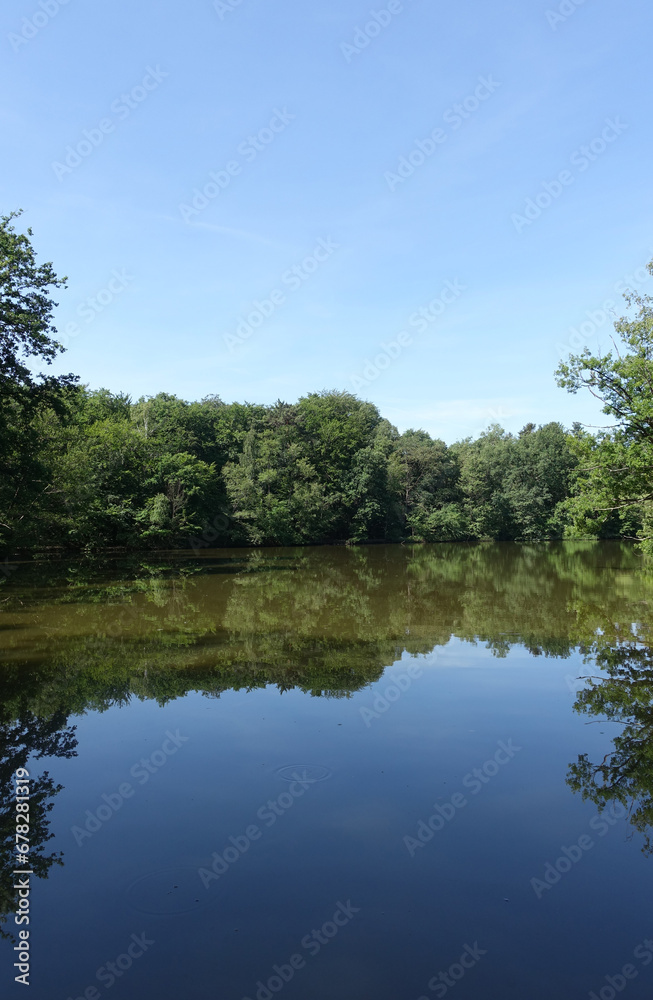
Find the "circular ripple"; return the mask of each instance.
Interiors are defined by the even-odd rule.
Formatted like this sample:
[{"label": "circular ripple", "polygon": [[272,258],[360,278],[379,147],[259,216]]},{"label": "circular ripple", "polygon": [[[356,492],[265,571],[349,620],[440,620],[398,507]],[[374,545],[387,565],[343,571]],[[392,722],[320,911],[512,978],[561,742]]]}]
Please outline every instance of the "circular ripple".
[{"label": "circular ripple", "polygon": [[295,781],[299,779],[309,782],[316,782],[324,780],[328,778],[332,775],[332,771],[327,767],[320,765],[314,765],[299,764],[284,766],[277,771],[278,775],[285,780],[290,781]]},{"label": "circular ripple", "polygon": [[136,880],[127,890],[127,898],[130,906],[140,912],[159,915],[178,914],[199,908],[210,900],[206,898],[206,892],[196,868],[184,867],[151,873]]}]

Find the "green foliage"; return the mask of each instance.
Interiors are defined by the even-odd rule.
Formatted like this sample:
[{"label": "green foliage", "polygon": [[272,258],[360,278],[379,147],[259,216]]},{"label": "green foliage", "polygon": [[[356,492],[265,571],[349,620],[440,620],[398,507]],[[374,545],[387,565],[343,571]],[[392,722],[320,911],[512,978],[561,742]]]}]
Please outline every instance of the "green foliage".
[{"label": "green foliage", "polygon": [[53,394],[66,380],[33,376],[26,362],[29,357],[41,358],[49,365],[63,348],[53,337],[56,332],[51,319],[54,305],[49,290],[64,287],[66,279],[57,278],[50,262],[37,266],[35,253],[30,241],[32,230],[28,228],[25,235],[16,233],[11,221],[21,215],[19,211],[0,217],[0,393],[3,398],[25,398],[26,391],[41,399]]},{"label": "green foliage", "polygon": [[653,309],[647,297],[628,296],[637,314],[616,324],[627,351],[594,358],[587,351],[559,367],[558,380],[573,392],[584,385],[605,401],[605,412],[618,421],[611,431],[594,436],[575,428],[570,435],[559,424],[527,425],[517,437],[494,425],[479,437],[450,446],[420,430],[397,431],[372,404],[338,389],[308,394],[293,405],[281,400],[271,406],[223,402],[216,394],[191,403],[165,392],[133,402],[127,395],[78,386],[74,377],[33,377],[28,362],[35,357],[50,363],[61,350],[52,321],[50,290],[64,286],[49,264],[37,265],[30,236],[15,233],[12,215],[0,218],[0,548],[8,550],[57,547],[93,551],[109,548],[192,547],[195,551],[210,545],[303,545],[317,543],[384,541],[443,542],[450,541],[555,539],[566,533],[621,537],[639,533],[653,549],[653,489],[650,485],[653,450]]},{"label": "green foliage", "polygon": [[576,464],[569,437],[560,424],[551,423],[537,429],[531,424],[527,425],[516,438],[495,424],[475,441],[467,441],[455,447],[461,467],[460,480],[463,496],[463,508],[467,516],[472,537],[502,540],[560,538],[564,528],[559,504],[568,496],[572,472]]},{"label": "green foliage", "polygon": [[143,508],[136,516],[138,522],[147,525],[142,532],[142,538],[174,544],[190,534],[201,533],[203,524],[208,521],[212,508],[211,501],[218,497],[219,487],[214,465],[210,465],[188,452],[161,455],[158,460],[153,475],[144,483],[146,490],[159,490],[154,495],[148,497]]},{"label": "green foliage", "polygon": [[440,440],[432,440],[426,432],[409,430],[396,441],[390,459],[390,475],[393,486],[400,499],[407,531],[414,541],[440,541],[468,537],[469,531],[466,518],[461,509],[460,470],[455,454]]},{"label": "green foliage", "polygon": [[[573,393],[585,388],[603,403],[603,412],[613,420],[612,426],[594,437],[579,431],[573,438],[572,445],[579,463],[573,495],[564,506],[574,531],[609,535],[637,534],[645,550],[653,553],[653,489],[651,478],[653,463],[653,298],[628,291],[624,297],[631,313],[615,322],[614,352],[594,355],[588,349],[560,364],[556,373],[558,384]],[[653,275],[653,260],[647,267]]]},{"label": "green foliage", "polygon": [[280,401],[268,409],[263,423],[249,430],[237,461],[227,463],[224,472],[228,498],[236,519],[242,526],[242,538],[250,544],[301,544],[339,540],[385,539],[388,535],[394,502],[389,486],[387,454],[388,430],[375,407],[348,394],[334,391],[308,395],[293,406]]},{"label": "green foliage", "polygon": [[[425,432],[409,430],[401,436],[370,404],[340,392],[313,394],[292,405],[280,401],[269,407],[221,403],[213,399],[191,404],[166,394],[133,403],[124,395],[80,387],[70,390],[63,415],[50,406],[31,417],[27,436],[36,444],[15,475],[27,483],[35,498],[10,527],[7,541],[15,547],[58,546],[96,551],[104,547],[203,547],[209,544],[280,545],[376,541],[441,541],[556,538],[563,532],[559,504],[568,496],[570,477],[576,463],[569,436],[557,423],[526,430],[517,438],[494,426],[478,439],[449,447]],[[218,534],[210,528],[218,518],[223,523]]]},{"label": "green foliage", "polygon": [[66,399],[77,380],[73,375],[55,377],[32,374],[30,359],[40,359],[49,365],[62,349],[54,337],[52,314],[55,305],[50,296],[51,290],[65,286],[65,279],[58,279],[50,263],[37,265],[35,253],[30,240],[31,228],[24,234],[18,234],[11,222],[22,213],[16,212],[0,217],[0,545],[29,537],[32,519],[43,504],[48,504],[51,485],[48,480],[48,471],[41,457],[35,419],[48,408],[63,416]]}]

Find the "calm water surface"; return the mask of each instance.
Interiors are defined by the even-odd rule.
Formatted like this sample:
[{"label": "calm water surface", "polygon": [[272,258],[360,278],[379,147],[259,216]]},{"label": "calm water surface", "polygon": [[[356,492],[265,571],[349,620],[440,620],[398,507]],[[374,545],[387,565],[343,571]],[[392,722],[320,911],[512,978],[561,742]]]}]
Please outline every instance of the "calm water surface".
[{"label": "calm water surface", "polygon": [[132,559],[16,564],[0,576],[0,777],[3,797],[0,887],[2,996],[26,995],[14,980],[15,884],[13,773],[26,766],[31,784],[30,998],[36,999],[270,1000],[273,996],[319,1000],[413,1000],[449,996],[457,1000],[538,1000],[653,996],[652,842],[653,804],[653,666],[649,644],[653,579],[632,547],[608,543],[232,550]]}]

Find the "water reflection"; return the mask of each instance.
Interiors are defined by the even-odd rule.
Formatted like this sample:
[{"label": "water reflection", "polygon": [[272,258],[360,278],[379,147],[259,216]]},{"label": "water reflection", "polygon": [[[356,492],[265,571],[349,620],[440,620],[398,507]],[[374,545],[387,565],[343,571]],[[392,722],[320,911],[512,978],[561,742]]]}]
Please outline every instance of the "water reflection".
[{"label": "water reflection", "polygon": [[601,814],[609,805],[614,813],[617,806],[623,807],[633,828],[644,837],[643,852],[650,856],[653,852],[652,830],[653,826],[653,652],[647,647],[628,642],[614,647],[602,644],[595,650],[591,661],[604,676],[588,678],[588,687],[580,692],[574,707],[576,711],[595,719],[602,719],[619,730],[613,739],[613,749],[599,761],[593,763],[585,753],[569,768],[568,785],[585,800],[593,801]]},{"label": "water reflection", "polygon": [[[224,691],[276,686],[282,692],[295,688],[315,697],[345,698],[376,680],[403,654],[427,653],[455,638],[488,647],[497,658],[522,645],[534,656],[567,657],[580,647],[593,670],[604,674],[578,695],[577,710],[621,726],[611,754],[597,764],[582,756],[570,767],[569,785],[602,809],[613,800],[628,806],[632,826],[645,836],[645,851],[651,852],[653,764],[653,664],[647,643],[653,583],[633,548],[621,542],[500,545],[240,550],[169,556],[22,564],[4,585],[0,639],[0,688],[3,708],[1,781],[5,804],[13,772],[32,756],[70,757],[76,750],[69,717],[150,698],[162,705],[194,690],[218,699]],[[33,831],[39,846],[34,862],[42,878],[60,858],[40,851],[47,838],[47,814],[59,789],[44,771],[35,786]],[[13,826],[9,809],[2,812],[3,849],[0,912],[7,912],[13,899],[7,874]]]},{"label": "water reflection", "polygon": [[[542,997],[588,993],[598,983],[608,947],[611,969],[633,948],[647,912],[641,855],[618,836],[609,837],[550,894],[536,899],[528,880],[592,825],[581,796],[611,816],[625,813],[650,854],[653,838],[652,656],[649,634],[653,579],[633,548],[617,543],[260,550],[23,564],[0,586],[0,777],[3,795],[0,915],[13,912],[11,775],[26,764],[33,778],[34,871],[50,883],[38,886],[37,911],[48,931],[47,980],[38,996],[82,996],[96,968],[123,950],[133,931],[152,934],[158,954],[120,983],[126,997],[143,996],[142,974],[156,995],[207,995],[219,980],[221,995],[242,996],[314,926],[320,926],[337,898],[353,900],[366,914],[303,981],[309,995],[417,996],[437,970],[449,968],[467,940],[489,950],[469,995]],[[176,726],[189,740],[185,751],[93,837],[80,841],[79,825]],[[452,823],[433,833],[429,848],[410,855],[404,840],[432,810],[446,813],[466,778],[512,738],[523,750]],[[215,880],[203,885],[198,872],[212,870],[272,801],[284,806],[299,764],[316,788]],[[368,727],[363,712],[414,667],[420,679]],[[601,893],[609,895],[615,922],[628,940],[601,937]],[[82,759],[52,772],[66,790],[42,770],[46,758],[73,757],[79,736]],[[576,697],[575,716],[563,675],[591,675]],[[66,878],[52,871],[63,859],[47,846],[66,849]],[[585,953],[579,959],[578,927],[586,927]],[[524,966],[512,986],[504,971]],[[175,951],[194,957],[182,968]]]},{"label": "water reflection", "polygon": [[19,768],[25,768],[30,761],[29,795],[29,867],[36,878],[47,878],[53,865],[63,864],[61,852],[47,852],[44,845],[53,837],[49,830],[48,815],[53,808],[54,798],[62,789],[62,785],[54,783],[47,770],[37,774],[31,762],[46,757],[69,758],[75,756],[77,744],[74,727],[68,727],[66,719],[60,712],[49,718],[40,718],[29,711],[22,711],[17,719],[0,718],[0,847],[0,937],[15,939],[13,934],[4,929],[9,915],[17,909],[17,895],[14,887],[16,862],[16,819],[13,776]]},{"label": "water reflection", "polygon": [[10,707],[25,697],[34,714],[75,713],[126,703],[131,697],[165,702],[195,689],[217,697],[224,690],[276,685],[282,690],[296,688],[316,696],[344,697],[380,677],[384,668],[405,653],[425,653],[455,637],[471,642],[482,642],[500,657],[519,644],[535,655],[566,657],[576,648],[591,648],[600,634],[606,646],[627,636],[647,640],[649,603],[653,598],[653,581],[641,571],[640,558],[628,545],[604,542],[539,545],[460,545],[236,551],[157,559],[22,565],[5,587],[0,642],[4,703]]}]

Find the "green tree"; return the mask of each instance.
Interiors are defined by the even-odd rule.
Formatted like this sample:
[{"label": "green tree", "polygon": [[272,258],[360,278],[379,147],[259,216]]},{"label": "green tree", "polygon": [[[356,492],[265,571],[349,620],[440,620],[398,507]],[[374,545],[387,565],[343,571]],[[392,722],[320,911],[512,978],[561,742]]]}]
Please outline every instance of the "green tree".
[{"label": "green tree", "polygon": [[475,441],[467,441],[456,447],[461,467],[460,481],[464,496],[463,505],[474,537],[501,540],[531,540],[561,537],[564,527],[560,504],[568,495],[571,476],[576,463],[569,438],[560,424],[552,423],[537,428],[528,423],[516,438],[495,424]]},{"label": "green tree", "polygon": [[49,365],[63,348],[55,339],[52,291],[65,286],[65,279],[57,278],[51,263],[37,264],[35,252],[31,242],[32,230],[28,228],[25,234],[17,233],[12,223],[22,213],[14,212],[0,218],[0,545],[31,538],[31,519],[41,498],[51,490],[47,470],[39,459],[39,440],[33,417],[50,407],[61,416],[65,411],[66,400],[77,380],[74,375],[48,376],[32,373],[33,360],[39,359]]},{"label": "green tree", "polygon": [[503,489],[510,505],[513,521],[517,530],[517,538],[529,540],[562,537],[564,530],[564,518],[561,505],[569,493],[571,478],[576,465],[576,460],[571,447],[570,439],[561,424],[553,422],[537,428],[532,424],[526,425],[515,441],[512,466]]},{"label": "green tree", "polygon": [[187,452],[163,455],[159,461],[154,475],[145,484],[146,488],[157,491],[147,499],[142,510],[135,517],[141,527],[141,538],[172,545],[182,542],[191,535],[199,534],[216,511],[219,485],[214,466],[210,465]]},{"label": "green tree", "polygon": [[335,491],[326,489],[308,455],[305,441],[301,433],[298,408],[279,401],[267,411],[264,429],[251,427],[243,442],[242,451],[237,460],[226,464],[224,474],[229,502],[236,522],[242,524],[243,540],[253,544],[300,544],[312,541],[326,541],[330,537],[334,523]]},{"label": "green tree", "polygon": [[489,539],[510,540],[518,537],[518,529],[513,508],[505,489],[514,465],[515,442],[513,436],[494,424],[475,441],[464,441],[454,449],[460,464],[460,484],[464,496],[463,507],[469,523],[472,537]]},{"label": "green tree", "polygon": [[[575,531],[598,533],[608,528],[608,534],[616,527],[622,533],[636,532],[646,551],[653,550],[653,297],[630,291],[623,295],[631,312],[614,323],[617,340],[613,340],[614,351],[592,354],[588,348],[559,365],[556,374],[558,384],[573,394],[584,388],[603,403],[602,412],[613,420],[612,425],[595,436],[580,432],[574,436],[573,445],[579,460],[579,468],[573,496],[566,506]],[[647,268],[653,275],[653,260]]]},{"label": "green tree", "polygon": [[461,507],[460,468],[454,452],[441,440],[434,440],[423,430],[408,430],[397,439],[390,461],[390,474],[392,486],[400,501],[403,513],[405,531],[415,541],[439,541],[454,540],[469,537],[470,531],[468,520]]},{"label": "green tree", "polygon": [[52,314],[57,303],[52,301],[51,291],[65,286],[66,278],[57,278],[51,263],[37,265],[35,252],[31,243],[32,231],[29,227],[24,235],[17,233],[11,221],[21,216],[22,212],[13,212],[0,218],[0,396],[2,400],[15,399],[37,406],[58,400],[61,389],[75,383],[77,379],[74,375],[54,376],[34,376],[28,364],[29,358],[39,358],[49,365],[64,348],[53,338],[56,334]]}]

